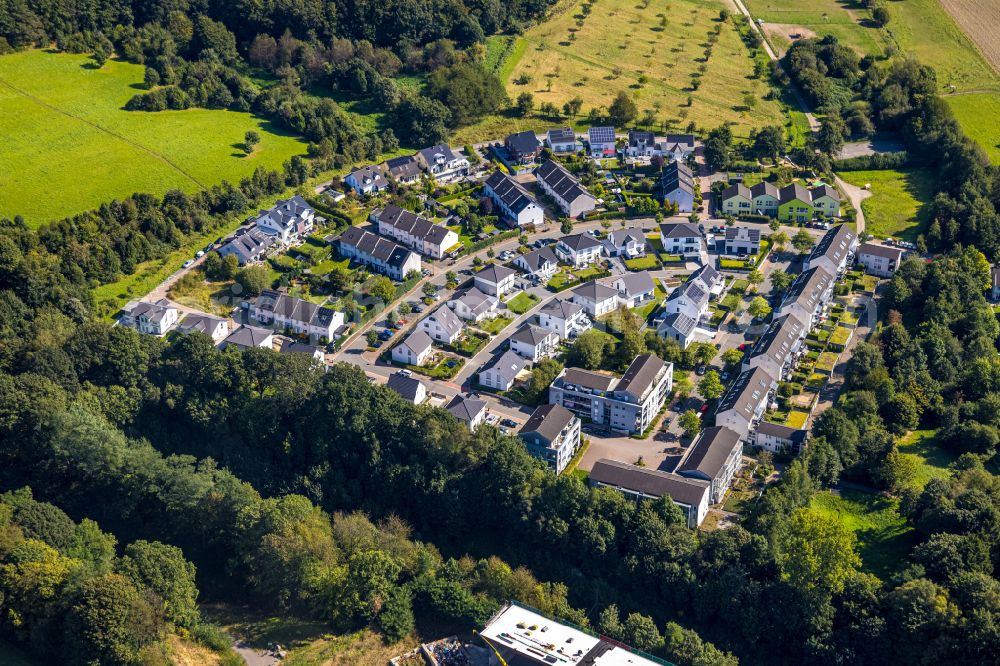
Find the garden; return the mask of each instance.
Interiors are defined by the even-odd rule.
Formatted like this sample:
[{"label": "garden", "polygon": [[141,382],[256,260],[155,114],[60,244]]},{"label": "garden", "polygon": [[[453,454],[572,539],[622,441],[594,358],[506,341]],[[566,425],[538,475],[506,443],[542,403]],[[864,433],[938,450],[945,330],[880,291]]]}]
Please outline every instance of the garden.
[{"label": "garden", "polygon": [[515,318],[504,316],[499,316],[483,320],[473,325],[477,328],[491,335],[496,335],[513,322]]},{"label": "garden", "polygon": [[484,347],[488,344],[491,337],[487,334],[468,333],[463,335],[454,343],[447,346],[449,350],[466,357],[472,357]]},{"label": "garden", "polygon": [[432,355],[427,364],[422,366],[408,365],[406,367],[411,370],[429,377],[433,379],[450,380],[459,372],[464,365],[464,359],[441,353],[436,353]]},{"label": "garden", "polygon": [[512,298],[505,302],[507,307],[512,313],[518,315],[524,314],[540,302],[539,298],[531,293],[522,291]]},{"label": "garden", "polygon": [[559,270],[549,281],[546,286],[550,290],[556,292],[564,290],[594,279],[607,276],[611,273],[605,269],[592,266],[586,268],[578,269],[562,266]]}]

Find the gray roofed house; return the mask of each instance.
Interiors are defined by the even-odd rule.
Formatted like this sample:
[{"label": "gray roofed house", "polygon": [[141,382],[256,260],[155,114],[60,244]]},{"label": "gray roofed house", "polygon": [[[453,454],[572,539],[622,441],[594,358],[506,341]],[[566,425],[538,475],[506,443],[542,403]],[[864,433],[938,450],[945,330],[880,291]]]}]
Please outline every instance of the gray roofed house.
[{"label": "gray roofed house", "polygon": [[779,189],[779,202],[783,204],[796,199],[806,203],[811,203],[812,198],[808,189],[800,183],[794,182]]},{"label": "gray roofed house", "polygon": [[680,238],[701,237],[702,233],[697,224],[686,222],[676,222],[672,223],[661,223],[660,228],[661,236],[665,238]]},{"label": "gray roofed house", "polygon": [[694,319],[681,312],[676,312],[667,314],[657,329],[657,333],[663,337],[675,340],[679,343],[682,349],[686,349],[694,340],[694,335],[697,323]]},{"label": "gray roofed house", "polygon": [[604,242],[605,251],[610,256],[620,256],[631,258],[644,255],[646,251],[646,236],[641,228],[628,228],[626,229],[617,229],[609,232]]},{"label": "gray roofed house", "polygon": [[419,180],[422,174],[422,169],[415,155],[406,155],[388,159],[384,163],[384,168],[390,177],[400,183],[408,184],[413,183]]},{"label": "gray roofed house", "polygon": [[480,399],[471,396],[457,395],[447,404],[446,409],[459,420],[465,423],[471,431],[475,431],[485,418],[487,410],[487,403]]},{"label": "gray roofed house", "polygon": [[862,243],[857,250],[857,263],[864,268],[866,273],[879,277],[888,278],[893,276],[900,266],[905,252],[903,248],[873,243]]},{"label": "gray roofed house", "polygon": [[432,350],[432,341],[429,335],[422,330],[417,329],[392,349],[391,356],[393,361],[407,365],[421,366],[430,354]]},{"label": "gray roofed house", "polygon": [[777,312],[778,316],[790,314],[795,316],[804,324],[807,329],[812,327],[818,320],[823,308],[832,295],[835,279],[828,271],[821,267],[814,267],[799,274],[790,285]]},{"label": "gray roofed house", "polygon": [[528,365],[528,360],[512,351],[508,350],[501,355],[495,357],[478,372],[479,384],[500,391],[507,391],[511,389],[517,377]]},{"label": "gray roofed house", "polygon": [[760,367],[776,380],[782,380],[790,369],[808,331],[804,325],[797,317],[786,315],[774,319],[746,356],[743,363],[744,370]]},{"label": "gray roofed house", "polygon": [[322,348],[287,338],[279,337],[279,353],[288,354],[299,354],[311,357],[315,364],[321,365],[325,363],[325,355]]},{"label": "gray roofed house", "polygon": [[409,370],[402,370],[394,373],[390,376],[387,382],[387,387],[395,392],[412,404],[421,404],[426,398],[426,387],[423,382],[413,376]]},{"label": "gray roofed house", "polygon": [[463,320],[478,322],[492,315],[497,309],[499,302],[497,298],[484,293],[474,286],[455,295],[446,304]]},{"label": "gray roofed house", "polygon": [[316,212],[300,194],[285,200],[278,200],[272,208],[260,211],[254,219],[255,227],[264,233],[273,236],[283,244],[294,242],[312,230]]},{"label": "gray roofed house", "polygon": [[579,368],[569,367],[564,370],[562,377],[565,383],[591,390],[602,392],[608,391],[617,383],[617,378],[610,374],[601,372],[587,370]]},{"label": "gray roofed house", "polygon": [[560,164],[553,160],[547,160],[534,170],[538,184],[544,192],[553,198],[564,214],[570,217],[577,217],[596,208],[596,198],[581,184],[579,180]]},{"label": "gray roofed house", "polygon": [[639,401],[653,385],[655,380],[666,365],[664,361],[654,354],[643,354],[635,358],[615,387],[615,392],[625,392]]},{"label": "gray roofed house", "polygon": [[454,343],[460,335],[464,327],[463,323],[451,308],[444,306],[436,309],[420,321],[419,327],[434,340],[450,344]]},{"label": "gray roofed house", "polygon": [[261,259],[276,242],[276,237],[267,234],[255,227],[233,237],[218,249],[219,255],[223,257],[231,254],[237,257],[238,263],[242,266]]},{"label": "gray roofed house", "polygon": [[558,475],[565,469],[580,445],[580,419],[568,410],[558,405],[547,404],[537,407],[520,430],[518,434],[530,454],[546,462],[550,468]]},{"label": "gray roofed house", "polygon": [[410,271],[415,270],[419,272],[421,265],[419,255],[397,243],[356,226],[349,226],[336,240],[340,254],[344,257],[354,259],[373,268],[377,271],[383,273],[396,280],[403,280]]},{"label": "gray roofed house", "polygon": [[665,312],[669,314],[674,313],[682,313],[698,323],[707,312],[711,293],[705,289],[701,280],[689,280],[671,292],[664,304]]},{"label": "gray roofed house", "polygon": [[548,130],[546,137],[546,143],[552,151],[557,153],[576,152],[579,148],[579,144],[577,140],[576,133],[569,127],[555,128]]},{"label": "gray roofed house", "polygon": [[315,340],[324,339],[328,342],[333,340],[334,334],[345,322],[344,313],[306,301],[268,288],[254,299],[248,309],[248,317],[253,322],[279,330],[290,330],[297,334],[307,335]]},{"label": "gray roofed house", "polygon": [[589,475],[589,484],[596,487],[608,487],[638,499],[654,499],[667,496],[685,512],[687,526],[692,529],[698,527],[707,514],[709,501],[710,487],[707,482],[686,478],[680,475],[629,464],[605,458],[597,460],[593,465]]},{"label": "gray roofed house", "polygon": [[723,190],[718,197],[718,207],[721,211],[723,215],[737,216],[751,214],[753,211],[753,197],[750,189],[742,183],[735,183]]},{"label": "gray roofed house", "polygon": [[630,129],[628,135],[628,142],[626,150],[626,154],[631,157],[650,157],[661,153],[661,147],[657,144],[655,134],[649,131]]},{"label": "gray roofed house", "polygon": [[118,321],[121,325],[130,327],[135,329],[140,333],[158,336],[163,336],[175,325],[179,317],[179,312],[168,299],[162,298],[155,302],[138,301],[129,301],[123,308]]},{"label": "gray roofed house", "polygon": [[591,281],[573,289],[572,302],[582,306],[585,312],[593,317],[601,316],[615,309],[618,303],[618,291],[597,281]]},{"label": "gray roofed house", "polygon": [[721,503],[731,481],[740,465],[742,457],[742,444],[740,434],[727,427],[713,426],[703,430],[689,447],[685,456],[675,470],[678,475],[709,482],[711,486],[711,503]]},{"label": "gray roofed house", "polygon": [[199,332],[208,335],[216,342],[228,335],[229,331],[229,320],[205,314],[197,313],[191,313],[186,315],[182,321],[178,324],[176,330],[182,334],[188,334]]},{"label": "gray roofed house", "polygon": [[741,257],[757,255],[760,251],[761,245],[761,233],[759,229],[745,226],[726,227],[724,240],[716,240],[716,250],[719,254],[740,256]]},{"label": "gray roofed house", "polygon": [[777,383],[775,379],[759,366],[741,373],[720,400],[716,409],[716,425],[725,426],[743,438],[749,438],[756,425],[760,420]]},{"label": "gray roofed house", "polygon": [[456,154],[451,147],[445,144],[440,144],[419,150],[416,157],[421,166],[437,181],[448,181],[468,174],[470,164],[467,158],[460,154]]},{"label": "gray roofed house", "polygon": [[661,148],[661,153],[675,160],[681,160],[685,159],[693,153],[695,149],[695,137],[691,134],[667,134]]},{"label": "gray roofed house", "polygon": [[345,184],[355,190],[358,195],[366,195],[386,191],[389,187],[389,181],[385,177],[382,171],[378,166],[368,165],[352,171],[344,180]]},{"label": "gray roofed house", "polygon": [[521,184],[506,174],[500,171],[494,171],[483,184],[483,194],[488,197],[501,208],[503,215],[514,222],[517,226],[538,225],[543,222],[543,212],[535,200]]},{"label": "gray roofed house", "polygon": [[656,286],[654,279],[647,271],[628,273],[618,276],[612,285],[618,290],[622,302],[629,308],[638,307],[654,298]]},{"label": "gray roofed house", "polygon": [[552,330],[526,323],[521,325],[509,338],[510,349],[516,353],[534,362],[551,355],[557,351],[560,338],[558,334]]},{"label": "gray roofed house", "polygon": [[578,233],[561,237],[558,242],[572,250],[577,251],[594,248],[599,248],[602,244],[590,234],[582,233]]},{"label": "gray roofed house", "polygon": [[663,167],[658,184],[659,198],[666,204],[676,203],[680,212],[689,213],[693,211],[695,195],[695,181],[693,173],[689,167],[682,162],[674,161]]},{"label": "gray roofed house", "polygon": [[780,191],[778,187],[769,181],[761,181],[750,188],[751,195],[755,198],[762,196],[769,196],[780,200]]},{"label": "gray roofed house", "polygon": [[546,281],[554,275],[558,267],[558,263],[559,259],[550,247],[546,246],[541,248],[533,250],[525,254],[520,255],[513,261],[514,265],[524,271],[530,276],[540,282]]},{"label": "gray roofed house", "polygon": [[589,329],[593,325],[581,305],[567,300],[559,299],[552,299],[544,304],[537,313],[538,322],[541,327],[555,332],[563,339],[571,339]]},{"label": "gray roofed house", "polygon": [[693,259],[701,261],[702,257],[703,235],[698,225],[687,222],[673,222],[659,224],[660,238],[663,247],[663,251],[669,254],[680,255],[687,259]]},{"label": "gray roofed house", "polygon": [[857,234],[848,224],[842,224],[833,227],[827,231],[813,249],[803,265],[803,271],[819,266],[832,275],[839,276],[849,266],[858,242]]},{"label": "gray roofed house", "polygon": [[437,224],[417,214],[390,203],[382,209],[371,212],[370,218],[378,224],[379,233],[391,237],[406,246],[435,258],[442,258],[448,251],[456,248],[460,245],[459,236],[453,231],[442,225]]},{"label": "gray roofed house", "polygon": [[561,260],[578,268],[594,263],[600,259],[604,245],[590,234],[579,233],[561,237],[555,245],[555,253]]},{"label": "gray roofed house", "polygon": [[541,145],[533,131],[527,130],[513,134],[507,136],[504,143],[508,154],[513,161],[518,164],[525,165],[534,163],[540,152]]},{"label": "gray roofed house", "polygon": [[775,452],[781,452],[796,455],[800,453],[807,438],[807,431],[803,429],[797,429],[781,424],[772,423],[767,421],[761,421],[758,425],[754,434],[753,445],[759,448]]},{"label": "gray roofed house", "polygon": [[231,346],[241,349],[248,349],[252,347],[273,348],[274,332],[268,329],[253,326],[243,325],[238,328],[228,335],[220,344],[220,349],[225,349]]},{"label": "gray roofed house", "polygon": [[712,266],[708,264],[704,264],[691,273],[687,281],[700,283],[702,287],[712,295],[718,296],[723,291],[725,284],[725,280],[721,273]]},{"label": "gray roofed house", "polygon": [[840,213],[840,206],[841,198],[839,192],[832,186],[826,184],[822,184],[811,189],[810,194],[814,211],[817,215],[821,214],[827,218],[832,218],[839,217]]},{"label": "gray roofed house", "polygon": [[474,283],[476,287],[485,293],[499,298],[514,288],[517,271],[501,264],[488,264],[473,275]]}]

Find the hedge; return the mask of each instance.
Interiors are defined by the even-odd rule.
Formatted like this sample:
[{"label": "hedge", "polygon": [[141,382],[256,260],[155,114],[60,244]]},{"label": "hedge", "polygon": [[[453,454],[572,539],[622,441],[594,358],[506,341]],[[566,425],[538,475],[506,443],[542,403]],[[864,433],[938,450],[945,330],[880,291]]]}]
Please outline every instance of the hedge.
[{"label": "hedge", "polygon": [[483,240],[475,242],[463,249],[458,256],[464,256],[478,251],[496,244],[505,240],[518,237],[521,233],[521,229],[512,229]]},{"label": "hedge", "polygon": [[738,216],[739,220],[743,221],[756,222],[768,223],[773,219],[769,216],[765,215],[751,214],[742,214]]},{"label": "hedge", "polygon": [[911,159],[907,151],[898,151],[889,153],[880,153],[837,160],[832,161],[832,166],[835,171],[853,171],[876,170],[894,169],[907,166],[911,163]]}]

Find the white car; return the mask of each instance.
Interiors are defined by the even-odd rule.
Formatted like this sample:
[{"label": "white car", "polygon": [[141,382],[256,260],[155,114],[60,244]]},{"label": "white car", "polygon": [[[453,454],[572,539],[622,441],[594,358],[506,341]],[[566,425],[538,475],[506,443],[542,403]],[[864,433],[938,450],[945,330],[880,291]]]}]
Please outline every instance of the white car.
[{"label": "white car", "polygon": [[184,261],[183,268],[185,269],[189,268],[193,265],[194,261],[189,259],[185,263]]},{"label": "white car", "polygon": [[204,256],[205,252],[204,250],[199,250],[196,254],[196,258],[200,258]]}]

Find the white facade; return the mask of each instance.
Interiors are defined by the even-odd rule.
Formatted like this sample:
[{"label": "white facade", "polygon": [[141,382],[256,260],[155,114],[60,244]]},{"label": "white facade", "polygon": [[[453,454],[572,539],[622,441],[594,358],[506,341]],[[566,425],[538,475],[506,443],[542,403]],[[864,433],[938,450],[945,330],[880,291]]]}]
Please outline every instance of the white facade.
[{"label": "white facade", "polygon": [[179,318],[179,311],[171,305],[167,299],[161,299],[155,303],[141,302],[130,302],[125,306],[119,319],[120,324],[133,328],[140,333],[158,336],[163,336],[176,324]]},{"label": "white facade", "polygon": [[388,180],[377,166],[371,165],[358,169],[351,173],[344,179],[344,183],[351,188],[359,195],[364,196],[386,191],[390,185]]},{"label": "white facade", "polygon": [[510,338],[510,349],[520,356],[534,362],[554,354],[558,349],[560,338],[555,332],[547,329],[527,324],[516,331]]},{"label": "white facade", "polygon": [[452,344],[458,339],[462,332],[463,325],[454,312],[449,307],[440,307],[420,321],[420,329],[435,341]]},{"label": "white facade", "polygon": [[554,300],[544,306],[538,313],[538,326],[553,331],[563,339],[572,339],[592,327],[592,323],[582,307],[578,304],[566,301]]},{"label": "white facade", "polygon": [[900,265],[905,251],[901,248],[865,243],[858,248],[857,257],[858,264],[862,266],[867,274],[888,279],[893,276]]},{"label": "white facade", "polygon": [[517,272],[504,266],[494,264],[486,267],[474,275],[474,286],[484,293],[500,298],[514,289]]},{"label": "white facade", "polygon": [[394,361],[407,365],[422,366],[425,362],[432,351],[432,345],[430,337],[424,331],[416,331],[410,335],[393,349],[391,354]]},{"label": "white facade", "polygon": [[564,262],[576,268],[583,268],[599,261],[602,253],[602,245],[594,239],[592,244],[588,243],[573,244],[571,239],[576,239],[578,236],[571,236],[559,240],[555,247],[555,253]]}]

